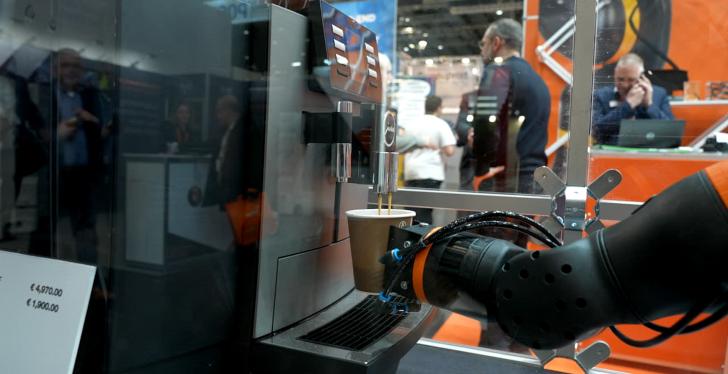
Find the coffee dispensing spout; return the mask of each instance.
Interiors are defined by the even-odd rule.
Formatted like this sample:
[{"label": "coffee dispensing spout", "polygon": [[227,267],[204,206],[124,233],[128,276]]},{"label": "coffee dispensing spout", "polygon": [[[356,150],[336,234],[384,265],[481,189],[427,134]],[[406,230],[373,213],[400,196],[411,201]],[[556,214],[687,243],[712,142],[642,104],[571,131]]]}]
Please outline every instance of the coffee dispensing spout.
[{"label": "coffee dispensing spout", "polygon": [[342,118],[349,123],[339,123],[335,128],[335,141],[332,148],[332,169],[334,176],[339,183],[344,183],[348,181],[352,174],[352,146],[351,119],[353,111],[353,103],[350,101],[338,101],[336,110],[338,114],[338,118]]},{"label": "coffee dispensing spout", "polygon": [[340,183],[348,182],[352,174],[352,129],[351,127],[354,103],[350,101],[341,100],[336,103],[336,110],[333,112],[313,113],[304,111],[304,144],[315,143],[331,144],[331,164],[332,176]]},{"label": "coffee dispensing spout", "polygon": [[376,128],[374,140],[376,147],[374,154],[375,165],[374,174],[374,189],[377,194],[377,205],[379,214],[381,214],[383,196],[387,195],[387,203],[388,215],[391,210],[393,193],[397,190],[398,164],[398,153],[396,151],[397,122],[395,113],[391,111],[387,111],[384,115],[384,119]]}]

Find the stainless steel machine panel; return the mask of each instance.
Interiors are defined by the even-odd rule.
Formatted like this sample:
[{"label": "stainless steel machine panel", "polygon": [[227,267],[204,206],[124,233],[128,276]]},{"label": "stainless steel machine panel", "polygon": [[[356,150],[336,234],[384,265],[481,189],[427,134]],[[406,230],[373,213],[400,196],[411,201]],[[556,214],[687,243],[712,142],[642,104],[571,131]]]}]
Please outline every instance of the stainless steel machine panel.
[{"label": "stainless steel machine panel", "polygon": [[365,207],[368,197],[369,186],[365,185],[350,183],[340,185],[340,198],[339,221],[337,233],[337,240],[341,240],[349,237],[349,232],[345,214],[347,210],[360,209]]},{"label": "stainless steel machine panel", "polygon": [[[276,6],[271,6],[268,105],[267,109],[264,194],[270,209],[263,209],[263,227],[275,227],[275,230],[264,230],[260,250],[254,336],[260,337],[273,331],[273,314],[279,258],[326,246],[334,242],[336,183],[331,175],[330,160],[331,146],[327,144],[303,144],[303,111],[332,111],[332,105],[324,95],[310,92],[307,87],[307,44],[305,36],[308,28],[306,18],[298,14]],[[332,282],[344,282],[345,278],[328,280]]]},{"label": "stainless steel machine panel", "polygon": [[354,287],[353,275],[351,271],[351,254],[349,248],[349,239],[328,246],[311,251],[279,259],[278,264],[278,281],[276,285],[276,294],[273,324],[273,329],[277,330],[302,320],[328,306]]}]

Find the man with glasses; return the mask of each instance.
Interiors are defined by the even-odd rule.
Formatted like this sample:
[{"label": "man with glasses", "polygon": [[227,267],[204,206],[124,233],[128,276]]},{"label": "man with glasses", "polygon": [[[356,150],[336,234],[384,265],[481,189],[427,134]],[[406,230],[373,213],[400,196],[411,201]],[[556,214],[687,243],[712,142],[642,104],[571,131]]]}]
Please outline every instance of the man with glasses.
[{"label": "man with glasses", "polygon": [[641,57],[632,52],[621,57],[616,65],[614,73],[614,86],[604,87],[595,91],[593,101],[593,134],[597,143],[611,145],[617,144],[621,119],[661,119],[670,120],[674,119],[670,106],[667,93],[664,88],[651,84],[645,73],[644,63]]},{"label": "man with glasses", "polygon": [[[484,71],[478,90],[473,124],[475,129],[473,152],[475,160],[476,189],[506,192],[534,193],[533,174],[535,169],[546,164],[545,148],[547,140],[547,131],[551,102],[549,91],[543,80],[520,55],[523,39],[522,25],[511,19],[499,19],[488,27],[479,43],[483,60],[485,64]],[[500,167],[505,167],[504,172],[499,171]],[[492,178],[482,178],[494,174]]]},{"label": "man with glasses", "polygon": [[51,89],[54,121],[57,143],[57,150],[55,154],[58,158],[54,166],[58,168],[59,207],[62,214],[68,215],[79,261],[95,265],[97,260],[96,207],[96,192],[102,165],[102,137],[103,129],[100,117],[101,102],[98,90],[82,83],[83,72],[81,56],[75,50],[64,48],[57,51],[57,79]]}]

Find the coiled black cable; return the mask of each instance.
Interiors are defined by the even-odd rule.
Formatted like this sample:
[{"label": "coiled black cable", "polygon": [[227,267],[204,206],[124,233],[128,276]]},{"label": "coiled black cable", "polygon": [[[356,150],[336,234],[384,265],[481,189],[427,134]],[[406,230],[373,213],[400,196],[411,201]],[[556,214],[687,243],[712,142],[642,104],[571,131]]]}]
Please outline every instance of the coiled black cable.
[{"label": "coiled black cable", "polygon": [[[652,338],[644,340],[636,340],[628,337],[615,326],[609,326],[609,328],[620,340],[629,345],[640,348],[645,348],[654,346],[663,342],[675,335],[685,333],[698,331],[721,319],[726,314],[726,310],[725,306],[720,309],[705,319],[692,325],[689,324],[694,320],[710,306],[716,301],[724,299],[728,294],[725,293],[717,298],[707,299],[697,303],[679,320],[670,327],[664,327],[650,323],[642,324],[651,329],[659,328],[660,334]],[[686,331],[689,327],[691,331]]]},{"label": "coiled black cable", "polygon": [[695,306],[677,322],[672,326],[657,336],[646,340],[636,340],[628,337],[615,326],[609,326],[609,328],[620,340],[629,345],[640,348],[645,348],[654,346],[663,342],[682,331],[687,326],[710,304],[702,303]]},{"label": "coiled black cable", "polygon": [[[634,22],[634,17],[636,12],[639,8],[639,1],[634,7],[630,13],[628,18],[628,22],[629,26],[634,33],[638,40],[640,41],[651,50],[658,56],[666,62],[675,70],[680,70],[676,63],[652,43],[645,38],[640,32],[637,28]],[[653,0],[652,0],[647,4],[652,7],[648,9],[652,10],[654,6]]]},{"label": "coiled black cable", "polygon": [[[433,245],[443,240],[448,239],[458,233],[486,227],[504,228],[523,233],[538,240],[549,247],[554,247],[562,245],[561,241],[554,235],[549,232],[544,226],[529,217],[514,212],[498,211],[486,211],[475,213],[455,220],[428,236],[423,237],[408,251],[404,253],[400,265],[382,294],[383,298],[387,298],[404,271],[411,263],[419,252],[429,245]],[[497,220],[485,220],[483,219],[509,218],[517,221],[525,226],[510,222]]]}]

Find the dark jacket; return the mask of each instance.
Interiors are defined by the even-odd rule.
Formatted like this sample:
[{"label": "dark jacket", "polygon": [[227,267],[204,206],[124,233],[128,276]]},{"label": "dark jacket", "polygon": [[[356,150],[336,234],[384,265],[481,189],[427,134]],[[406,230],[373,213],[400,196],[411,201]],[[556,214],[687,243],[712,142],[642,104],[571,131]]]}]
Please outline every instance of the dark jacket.
[{"label": "dark jacket", "polygon": [[48,162],[48,147],[47,140],[41,138],[40,132],[45,126],[43,118],[37,106],[32,100],[30,96],[26,80],[19,76],[7,71],[0,71],[0,75],[11,82],[14,86],[15,98],[15,112],[17,120],[15,124],[15,172],[14,176],[16,187],[16,196],[20,189],[20,184],[23,177],[34,173]]},{"label": "dark jacket", "polygon": [[[82,127],[86,136],[87,143],[88,166],[91,171],[99,171],[103,163],[103,144],[101,132],[103,124],[84,121],[80,121],[78,126]],[[103,120],[101,114],[101,100],[99,91],[95,88],[86,86],[80,86],[77,91],[81,98],[82,108],[93,115],[101,121]],[[55,139],[55,147],[59,147],[61,141],[57,134],[58,126],[61,121],[57,93],[57,81],[50,86],[50,109],[51,139]],[[57,148],[52,152],[55,154],[60,154]],[[57,160],[59,168],[63,166],[59,161]]]},{"label": "dark jacket", "polygon": [[[501,64],[490,63],[486,65],[479,88],[476,102],[474,155],[476,159],[476,175],[486,174],[488,166],[505,165],[507,169],[514,166],[506,165],[508,139],[507,130],[510,122],[516,120],[522,121],[516,140],[516,149],[519,161],[519,179],[518,192],[529,193],[532,189],[533,173],[535,169],[546,164],[547,159],[545,152],[548,124],[551,106],[550,94],[543,80],[530,66],[525,60],[519,57],[510,57]],[[493,115],[496,119],[495,123],[489,120]],[[505,177],[501,174],[496,179]]]},{"label": "dark jacket", "polygon": [[632,109],[626,101],[621,101],[618,93],[614,86],[604,87],[595,91],[593,96],[592,127],[592,132],[597,144],[615,145],[617,143],[621,120],[633,118],[638,119],[664,119],[669,120],[674,119],[666,90],[660,86],[653,85],[653,103],[649,107],[641,106]]},{"label": "dark jacket", "polygon": [[262,191],[263,183],[264,134],[262,126],[254,125],[249,117],[241,117],[229,134],[226,149],[222,152],[221,169],[219,174],[216,167],[217,160],[220,156],[221,139],[211,161],[204,201],[204,205],[223,205],[232,201],[241,196],[256,196]]}]

